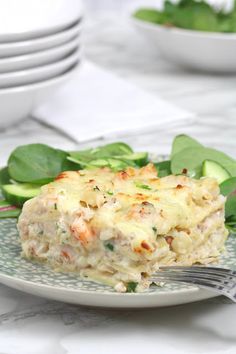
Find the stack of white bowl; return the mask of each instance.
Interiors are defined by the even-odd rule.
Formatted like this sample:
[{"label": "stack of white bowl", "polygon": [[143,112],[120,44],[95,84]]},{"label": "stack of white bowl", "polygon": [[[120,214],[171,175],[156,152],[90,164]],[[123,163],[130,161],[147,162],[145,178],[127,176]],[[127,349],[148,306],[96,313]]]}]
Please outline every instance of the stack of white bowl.
[{"label": "stack of white bowl", "polygon": [[51,94],[56,88],[69,79],[79,65],[81,57],[80,44],[81,32],[82,12],[80,0],[0,0],[0,128],[3,128],[29,115],[31,111]]}]

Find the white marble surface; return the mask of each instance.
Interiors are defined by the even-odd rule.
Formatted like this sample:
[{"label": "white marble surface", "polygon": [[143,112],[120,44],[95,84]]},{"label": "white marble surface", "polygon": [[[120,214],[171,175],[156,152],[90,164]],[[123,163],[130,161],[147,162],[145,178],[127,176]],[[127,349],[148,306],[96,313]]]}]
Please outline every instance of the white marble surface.
[{"label": "white marble surface", "polygon": [[[31,296],[0,285],[0,354],[76,354],[145,353],[203,353],[232,354],[236,352],[236,306],[224,298],[218,298],[202,302],[172,308],[132,311],[92,309],[69,305]],[[86,55],[89,59],[149,91],[159,95],[181,106],[197,113],[196,122],[185,126],[174,126],[166,130],[154,131],[148,134],[123,138],[136,149],[154,151],[158,153],[168,153],[172,138],[179,133],[187,133],[197,138],[202,142],[223,150],[236,157],[235,141],[236,125],[236,76],[223,76],[204,75],[191,72],[186,72],[163,61],[154,50],[150,49],[145,40],[139,37],[125,20],[117,19],[108,15],[88,21],[84,37]],[[0,133],[0,163],[4,164],[10,151],[17,145],[32,142],[43,142],[66,149],[75,148],[74,144],[65,136],[28,118],[14,127]],[[90,143],[96,145],[97,141]]]}]

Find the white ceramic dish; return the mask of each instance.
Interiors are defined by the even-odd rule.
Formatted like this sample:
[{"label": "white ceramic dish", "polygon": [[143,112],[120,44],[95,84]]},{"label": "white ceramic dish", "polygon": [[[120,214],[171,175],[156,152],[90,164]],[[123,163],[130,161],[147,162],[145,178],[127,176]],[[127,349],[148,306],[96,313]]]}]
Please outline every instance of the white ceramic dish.
[{"label": "white ceramic dish", "polygon": [[[82,279],[77,275],[72,273],[70,274],[55,272],[46,265],[32,262],[26,260],[21,258],[21,248],[18,239],[18,234],[16,227],[15,220],[8,219],[0,220],[0,237],[1,241],[0,248],[0,282],[19,290],[39,296],[66,302],[83,305],[122,308],[134,308],[157,307],[169,306],[193,302],[217,296],[216,293],[204,290],[197,287],[184,284],[172,283],[166,284],[162,287],[153,287],[142,293],[135,293],[123,294],[117,293],[110,287],[90,281]],[[221,257],[220,262],[221,266],[236,270],[236,238],[232,235],[227,242],[227,254]]]},{"label": "white ceramic dish", "polygon": [[77,21],[82,16],[82,8],[80,0],[4,0],[0,0],[0,42],[7,42],[12,41],[25,40],[58,32],[71,25]]},{"label": "white ceramic dish", "polygon": [[47,49],[52,48],[65,43],[75,38],[79,34],[81,27],[81,23],[79,22],[73,26],[61,32],[44,37],[23,41],[8,43],[0,43],[0,58],[20,55],[32,53]]},{"label": "white ceramic dish", "polygon": [[168,27],[149,23],[136,19],[132,19],[132,22],[139,31],[139,32],[143,34],[163,57],[172,62],[186,68],[195,69],[204,71],[228,73],[232,72],[236,72],[236,34],[216,33],[201,32]]},{"label": "white ceramic dish", "polygon": [[69,55],[65,58],[53,63],[34,68],[13,72],[8,73],[0,74],[0,89],[4,88],[20,86],[30,84],[32,83],[50,79],[51,78],[61,74],[77,63],[81,56],[79,50],[76,51]]},{"label": "white ceramic dish", "polygon": [[23,55],[0,59],[0,73],[5,73],[14,71],[18,71],[24,69],[28,69],[39,66],[52,63],[66,57],[66,56],[74,51],[78,46],[79,40],[78,36],[66,43],[53,48],[38,52],[30,54]]},{"label": "white ceramic dish", "polygon": [[28,116],[33,110],[37,106],[49,97],[54,91],[71,77],[77,69],[78,64],[64,73],[49,80],[47,80],[28,85],[5,89],[0,89],[0,129],[7,127]]}]

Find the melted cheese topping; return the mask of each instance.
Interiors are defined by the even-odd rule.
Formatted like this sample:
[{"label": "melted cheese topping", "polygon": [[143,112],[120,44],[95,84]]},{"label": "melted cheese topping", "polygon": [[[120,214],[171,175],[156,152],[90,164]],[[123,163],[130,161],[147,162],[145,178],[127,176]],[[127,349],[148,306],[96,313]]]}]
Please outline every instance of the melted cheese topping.
[{"label": "melted cheese topping", "polygon": [[219,188],[216,180],[208,178],[194,180],[184,176],[170,176],[158,179],[156,169],[152,164],[140,169],[129,168],[126,172],[115,173],[106,168],[102,169],[64,172],[52,183],[43,187],[40,198],[45,198],[45,202],[56,201],[58,210],[64,213],[70,213],[79,208],[81,204],[96,211],[91,223],[93,227],[101,229],[109,227],[115,227],[122,230],[123,234],[134,233],[136,238],[141,238],[140,234],[145,234],[146,239],[155,239],[155,228],[160,236],[166,234],[173,228],[189,228],[199,223],[211,213],[221,208],[224,202],[224,198],[219,198]]}]

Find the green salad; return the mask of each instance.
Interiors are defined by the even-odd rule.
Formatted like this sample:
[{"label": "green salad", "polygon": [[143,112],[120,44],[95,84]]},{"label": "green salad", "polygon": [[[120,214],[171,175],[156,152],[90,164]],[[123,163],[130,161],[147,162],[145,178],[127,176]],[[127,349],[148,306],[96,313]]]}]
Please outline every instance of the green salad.
[{"label": "green salad", "polygon": [[[154,162],[147,152],[134,152],[130,146],[122,142],[118,142],[84,150],[76,151],[64,151],[42,144],[31,144],[17,147],[10,155],[8,161],[7,166],[0,170],[0,188],[5,199],[0,200],[0,218],[18,217],[24,202],[38,194],[41,186],[54,180],[57,175],[63,171],[70,170],[91,169],[101,167],[108,167],[115,171],[121,171],[130,166],[136,168],[146,166],[149,162],[153,162],[157,170],[159,177],[164,177],[170,175],[185,175],[197,179],[205,177],[213,177],[218,181],[220,188],[222,194],[227,197],[225,212],[226,226],[232,233],[236,233],[236,160],[220,151],[204,146],[194,139],[186,135],[179,135],[173,140],[170,159],[159,162]],[[148,186],[143,185],[139,188],[147,189]]]},{"label": "green salad", "polygon": [[206,1],[188,0],[181,0],[176,3],[166,0],[164,3],[163,9],[159,11],[155,9],[146,8],[142,8],[136,11],[133,16],[137,19],[153,23],[171,27],[173,26],[185,29],[211,32],[215,32],[236,33],[236,0],[234,1],[234,5],[231,11],[226,12],[223,7],[219,8],[216,8],[210,5]]}]

